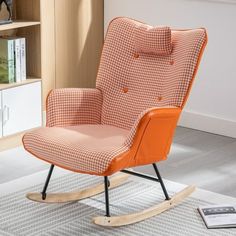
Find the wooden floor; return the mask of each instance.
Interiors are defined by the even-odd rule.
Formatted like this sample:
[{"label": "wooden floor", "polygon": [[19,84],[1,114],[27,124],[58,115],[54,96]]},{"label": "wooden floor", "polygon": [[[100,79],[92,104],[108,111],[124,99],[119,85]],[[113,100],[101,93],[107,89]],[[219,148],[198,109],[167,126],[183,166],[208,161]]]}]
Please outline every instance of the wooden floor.
[{"label": "wooden floor", "polygon": [[[198,187],[219,193],[236,197],[236,139],[231,138],[207,133],[186,128],[178,127],[176,133],[173,145],[168,160],[158,164],[160,172],[164,178],[177,182],[187,184],[196,184]],[[49,168],[49,165],[33,157],[24,151],[22,147],[18,148],[3,152],[0,153],[0,183],[3,183]],[[153,170],[151,166],[144,166],[136,169],[149,174],[154,174]]]}]

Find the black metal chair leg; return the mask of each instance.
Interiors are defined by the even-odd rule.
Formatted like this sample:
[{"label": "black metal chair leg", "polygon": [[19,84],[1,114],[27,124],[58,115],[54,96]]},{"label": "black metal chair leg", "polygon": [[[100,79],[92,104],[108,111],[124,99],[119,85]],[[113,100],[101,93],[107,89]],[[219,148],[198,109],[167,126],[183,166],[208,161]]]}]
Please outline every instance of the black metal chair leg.
[{"label": "black metal chair leg", "polygon": [[105,176],[104,179],[105,195],[105,199],[106,209],[106,216],[109,217],[110,217],[109,201],[109,189],[108,189],[110,184],[107,176]]},{"label": "black metal chair leg", "polygon": [[154,162],[153,165],[155,171],[158,178],[164,194],[166,199],[166,200],[170,200],[170,198],[168,194],[163,181],[158,169],[156,164]]},{"label": "black metal chair leg", "polygon": [[45,200],[46,198],[46,193],[50,179],[54,168],[54,165],[51,165],[47,178],[42,192],[41,195],[42,193],[42,199]]}]

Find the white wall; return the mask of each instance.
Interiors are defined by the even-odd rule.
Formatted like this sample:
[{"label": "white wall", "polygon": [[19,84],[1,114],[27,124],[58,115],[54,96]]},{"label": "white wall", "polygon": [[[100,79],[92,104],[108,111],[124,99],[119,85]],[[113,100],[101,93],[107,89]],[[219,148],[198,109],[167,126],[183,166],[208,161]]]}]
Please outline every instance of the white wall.
[{"label": "white wall", "polygon": [[189,99],[181,118],[180,125],[225,135],[236,137],[236,1],[232,0],[164,0],[105,0],[105,29],[107,29],[108,22],[113,18],[117,16],[126,16],[137,19],[152,25],[168,25],[174,28],[186,28],[203,27],[207,28],[209,40],[202,62]]}]

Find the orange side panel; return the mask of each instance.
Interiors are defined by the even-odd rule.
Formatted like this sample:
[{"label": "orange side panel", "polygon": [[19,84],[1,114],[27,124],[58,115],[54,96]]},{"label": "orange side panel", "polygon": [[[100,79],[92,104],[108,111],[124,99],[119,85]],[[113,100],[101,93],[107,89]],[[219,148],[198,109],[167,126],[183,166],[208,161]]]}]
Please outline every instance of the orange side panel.
[{"label": "orange side panel", "polygon": [[163,160],[165,160],[169,152],[175,130],[181,110],[180,108],[165,108],[161,109],[156,109],[149,112],[142,118],[139,124],[134,140],[132,147],[129,151],[114,158],[112,162],[109,167],[102,175],[110,175],[122,169],[132,167],[149,164]]}]

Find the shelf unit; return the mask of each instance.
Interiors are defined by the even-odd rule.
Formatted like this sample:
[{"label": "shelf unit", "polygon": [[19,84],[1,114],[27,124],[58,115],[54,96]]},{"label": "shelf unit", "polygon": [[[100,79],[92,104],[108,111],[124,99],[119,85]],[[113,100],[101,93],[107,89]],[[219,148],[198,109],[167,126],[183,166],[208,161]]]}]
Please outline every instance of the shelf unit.
[{"label": "shelf unit", "polygon": [[[22,130],[16,128],[16,134],[11,130],[14,125],[17,126],[20,120],[26,119],[28,123],[29,119],[26,114],[19,114],[19,116],[15,117],[16,124],[14,124],[14,120],[10,120],[9,125],[5,127],[5,131],[6,135],[4,135],[4,110],[6,106],[5,104],[13,104],[11,111],[15,116],[20,108],[25,109],[24,105],[27,106],[29,111],[33,109],[34,104],[30,104],[30,99],[35,99],[34,93],[36,90],[37,95],[36,100],[33,100],[32,103],[37,103],[37,111],[30,115],[36,116],[37,123],[34,117],[30,128],[29,124],[29,129],[34,128],[42,124],[42,77],[42,73],[41,39],[41,19],[40,4],[41,0],[17,0],[14,5],[13,12],[13,23],[4,25],[0,25],[0,36],[4,35],[24,37],[26,38],[26,60],[27,80],[22,82],[7,84],[0,84],[1,104],[0,108],[2,116],[2,127],[0,128],[2,136],[0,139],[0,151],[17,146],[21,143],[21,139],[25,131],[28,130],[27,125],[22,125]],[[16,101],[14,106],[14,95]],[[13,119],[12,115],[9,116]],[[27,91],[31,89],[33,91]],[[27,113],[27,109],[25,113]]]},{"label": "shelf unit", "polygon": [[19,21],[17,20],[13,22],[14,23],[4,25],[0,25],[0,31],[10,30],[15,29],[26,27],[38,25],[40,25],[40,22],[38,21]]},{"label": "shelf unit", "polygon": [[[55,88],[74,87],[94,87],[101,54],[104,36],[104,0],[14,0],[14,23],[0,26],[0,36],[5,34],[21,36],[26,38],[27,46],[27,74],[28,78],[26,82],[7,84],[0,84],[0,95],[4,91],[17,89],[21,90],[25,87],[42,83],[42,98],[43,110],[45,110],[46,98],[50,90]],[[0,151],[20,145],[23,132],[0,139]]]},{"label": "shelf unit", "polygon": [[30,84],[36,82],[40,82],[43,80],[40,78],[36,78],[28,77],[27,80],[20,82],[17,83],[3,84],[0,83],[0,91],[3,90],[5,90],[11,88],[25,85]]}]

